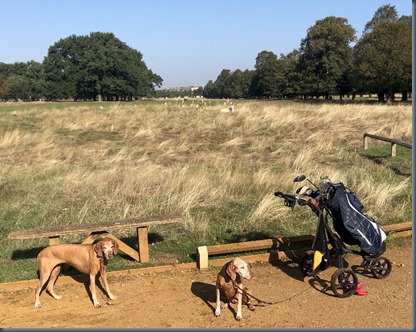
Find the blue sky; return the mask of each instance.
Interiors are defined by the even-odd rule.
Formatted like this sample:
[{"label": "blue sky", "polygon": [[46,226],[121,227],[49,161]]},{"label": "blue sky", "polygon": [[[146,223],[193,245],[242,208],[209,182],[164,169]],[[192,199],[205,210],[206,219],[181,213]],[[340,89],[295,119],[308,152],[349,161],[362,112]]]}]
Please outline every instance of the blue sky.
[{"label": "blue sky", "polygon": [[91,32],[112,32],[119,39],[143,54],[143,59],[148,67],[163,78],[163,88],[178,86],[204,85],[210,80],[215,80],[222,69],[253,69],[256,57],[262,50],[271,51],[278,55],[286,54],[300,46],[301,39],[305,37],[309,28],[319,20],[329,16],[344,17],[357,32],[357,37],[361,36],[364,27],[380,6],[388,4],[395,6],[399,16],[412,14],[412,0],[218,0],[73,0],[69,1],[49,0],[0,0],[0,62],[6,63],[23,62],[33,60],[41,62],[48,52],[48,48],[60,39],[73,35],[87,35]]}]

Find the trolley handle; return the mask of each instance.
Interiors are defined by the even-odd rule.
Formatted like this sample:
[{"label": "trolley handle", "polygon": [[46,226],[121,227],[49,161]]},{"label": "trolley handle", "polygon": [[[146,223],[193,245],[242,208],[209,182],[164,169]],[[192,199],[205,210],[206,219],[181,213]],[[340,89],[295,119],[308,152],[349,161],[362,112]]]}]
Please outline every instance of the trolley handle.
[{"label": "trolley handle", "polygon": [[284,199],[284,205],[290,207],[293,211],[295,204],[296,206],[297,198],[293,195],[285,194],[281,192],[276,192],[273,194],[277,197],[280,197]]},{"label": "trolley handle", "polygon": [[297,196],[288,194],[285,194],[281,192],[276,192],[273,194],[277,197],[279,197],[284,199],[284,205],[289,207],[293,210],[297,202],[300,206],[309,206],[313,205],[309,199],[306,200]]},{"label": "trolley handle", "polygon": [[310,205],[308,204],[310,204],[310,200],[306,200],[301,198],[300,197],[297,201],[300,206]]}]

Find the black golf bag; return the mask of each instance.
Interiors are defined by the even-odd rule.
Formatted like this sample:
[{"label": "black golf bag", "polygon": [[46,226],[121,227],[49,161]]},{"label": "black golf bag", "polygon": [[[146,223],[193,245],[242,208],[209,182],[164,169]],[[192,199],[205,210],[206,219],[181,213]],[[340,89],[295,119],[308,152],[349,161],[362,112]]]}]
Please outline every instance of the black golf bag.
[{"label": "black golf bag", "polygon": [[376,221],[371,217],[362,212],[363,206],[357,196],[346,188],[343,183],[338,183],[331,186],[328,193],[328,199],[325,204],[332,216],[334,229],[345,243],[349,245],[358,245],[364,254],[373,257],[377,257],[384,253],[386,249],[386,234]]}]

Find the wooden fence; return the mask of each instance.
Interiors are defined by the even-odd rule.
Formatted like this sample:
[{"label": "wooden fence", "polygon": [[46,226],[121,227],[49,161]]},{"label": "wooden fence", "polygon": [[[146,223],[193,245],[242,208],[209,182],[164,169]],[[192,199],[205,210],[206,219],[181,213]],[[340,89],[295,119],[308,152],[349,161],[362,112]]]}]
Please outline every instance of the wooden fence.
[{"label": "wooden fence", "polygon": [[[278,237],[271,239],[224,244],[208,246],[201,246],[197,248],[197,268],[204,269],[209,267],[209,256],[213,256],[223,254],[228,254],[267,249],[270,251],[268,260],[276,259],[280,260],[285,258],[298,259],[304,255],[305,251],[311,249],[312,244],[314,239],[314,235],[302,235],[304,236],[284,237]],[[402,223],[383,226],[382,227],[388,236],[396,237],[407,236],[412,236],[412,221]],[[275,255],[275,259],[271,257]]]},{"label": "wooden fence", "polygon": [[398,145],[402,146],[406,148],[412,149],[412,144],[407,143],[394,139],[387,138],[379,136],[366,133],[364,133],[364,150],[368,150],[368,138],[371,138],[391,143],[391,156],[394,157],[396,156],[396,145]]}]

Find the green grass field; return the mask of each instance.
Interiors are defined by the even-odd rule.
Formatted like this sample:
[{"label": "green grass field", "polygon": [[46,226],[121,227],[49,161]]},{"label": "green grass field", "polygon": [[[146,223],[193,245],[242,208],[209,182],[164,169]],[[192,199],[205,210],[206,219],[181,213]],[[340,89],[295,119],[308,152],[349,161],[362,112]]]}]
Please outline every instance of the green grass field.
[{"label": "green grass field", "polygon": [[[275,235],[284,236],[314,234],[318,220],[307,208],[298,206],[291,212],[273,193],[278,190],[291,193],[297,188],[291,181],[296,175],[303,174],[316,181],[324,174],[336,182],[343,182],[357,193],[365,205],[365,210],[383,225],[411,220],[411,151],[397,146],[397,158],[389,157],[389,144],[372,141],[368,150],[362,150],[364,132],[411,142],[411,105],[395,105],[316,103],[284,101],[237,101],[234,113],[220,113],[225,101],[204,101],[204,108],[198,107],[201,102],[196,100],[149,101],[122,103],[78,103],[72,102],[50,103],[0,103],[0,245],[0,282],[37,278],[36,254],[48,244],[47,239],[25,240],[7,240],[9,232],[39,227],[88,223],[162,214],[179,213],[186,217],[185,223],[150,227],[149,234],[151,265],[193,261],[197,246],[268,238]],[[109,270],[145,267],[121,254],[109,264]],[[134,229],[113,233],[135,247]],[[78,243],[83,239],[78,236],[62,237],[63,242]]]}]

